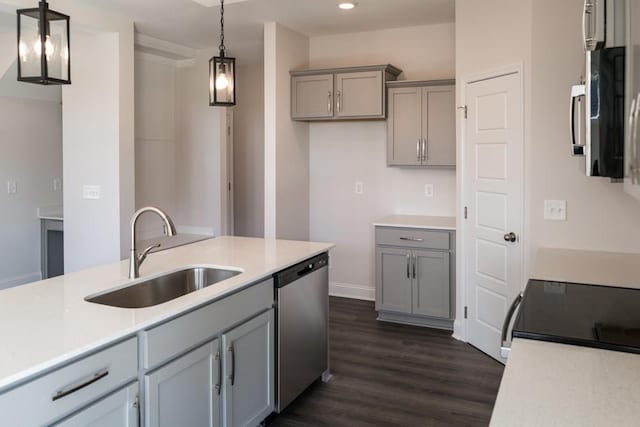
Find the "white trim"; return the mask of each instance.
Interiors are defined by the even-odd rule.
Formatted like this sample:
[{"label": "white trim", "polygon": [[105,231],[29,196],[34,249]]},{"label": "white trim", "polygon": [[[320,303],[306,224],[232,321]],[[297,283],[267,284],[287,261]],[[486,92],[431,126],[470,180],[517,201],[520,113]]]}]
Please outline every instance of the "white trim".
[{"label": "white trim", "polygon": [[[521,166],[523,176],[522,183],[522,230],[520,230],[520,241],[522,246],[521,255],[521,281],[524,289],[526,276],[525,257],[528,247],[527,228],[528,215],[526,210],[527,204],[527,179],[526,158],[528,146],[527,134],[526,130],[529,124],[526,120],[526,88],[523,61],[484,72],[472,74],[461,79],[461,95],[462,105],[467,105],[466,90],[466,85],[480,81],[515,74],[520,74],[521,106],[522,139],[523,143]],[[466,325],[468,319],[464,319],[461,315],[464,311],[464,306],[468,305],[468,299],[466,282],[468,276],[465,252],[465,240],[467,229],[466,221],[464,219],[464,210],[469,196],[465,187],[465,166],[466,151],[465,138],[466,122],[464,118],[460,122],[460,140],[458,165],[460,184],[460,191],[459,222],[456,235],[457,260],[456,258],[458,290],[462,296],[461,307],[456,307],[457,318],[454,323],[454,338],[467,342]]]},{"label": "white trim", "polygon": [[42,275],[40,271],[34,272],[24,275],[5,279],[0,280],[0,289],[7,289],[13,287],[30,283],[42,280]]},{"label": "white trim", "polygon": [[339,297],[347,298],[370,301],[375,301],[375,288],[371,286],[334,282],[330,282],[329,289],[329,295]]},{"label": "white trim", "polygon": [[134,33],[134,42],[136,50],[153,54],[174,60],[178,60],[194,58],[197,56],[197,50],[186,46],[163,40],[139,33]]}]

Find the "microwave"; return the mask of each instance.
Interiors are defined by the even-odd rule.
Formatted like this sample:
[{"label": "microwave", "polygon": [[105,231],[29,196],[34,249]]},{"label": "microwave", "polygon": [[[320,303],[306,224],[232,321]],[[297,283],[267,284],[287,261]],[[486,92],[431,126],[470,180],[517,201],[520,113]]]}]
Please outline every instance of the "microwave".
[{"label": "microwave", "polygon": [[576,85],[571,88],[570,108],[571,155],[585,157],[586,176],[608,177],[615,180],[624,178],[625,100],[626,49],[625,44],[625,0],[586,0],[583,12],[583,36],[585,55],[585,77],[580,85]]}]

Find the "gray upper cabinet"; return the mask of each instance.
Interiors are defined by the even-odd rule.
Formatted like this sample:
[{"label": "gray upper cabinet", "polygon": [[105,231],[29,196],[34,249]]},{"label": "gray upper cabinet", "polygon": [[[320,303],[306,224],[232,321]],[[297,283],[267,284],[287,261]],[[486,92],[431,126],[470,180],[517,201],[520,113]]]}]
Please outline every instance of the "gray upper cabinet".
[{"label": "gray upper cabinet", "polygon": [[391,65],[371,66],[325,69],[291,70],[291,116],[293,120],[311,121],[316,120],[343,120],[382,119],[386,118],[386,93],[385,86],[387,82],[395,80],[402,71]]},{"label": "gray upper cabinet", "polygon": [[387,162],[389,166],[425,166],[454,167],[456,158],[455,103],[455,88],[453,80],[442,80],[438,81],[398,81],[388,83],[388,104],[389,116],[387,124]]},{"label": "gray upper cabinet", "polygon": [[145,420],[145,427],[158,427],[162,425],[183,425],[209,427],[219,426],[219,391],[221,387],[219,375],[221,364],[218,340],[215,340],[194,350],[153,372],[145,376],[145,393],[146,397]]},{"label": "gray upper cabinet", "polygon": [[272,309],[226,333],[222,337],[222,343],[224,351],[223,368],[225,379],[223,398],[223,423],[224,427],[256,426],[266,418],[274,409],[275,405],[274,396],[275,392],[274,373],[275,366],[274,353],[274,310]]},{"label": "gray upper cabinet", "polygon": [[318,75],[309,75],[292,77],[292,84],[291,115],[293,119],[303,119],[307,118],[320,119],[332,118],[333,114],[333,74],[320,74]]}]

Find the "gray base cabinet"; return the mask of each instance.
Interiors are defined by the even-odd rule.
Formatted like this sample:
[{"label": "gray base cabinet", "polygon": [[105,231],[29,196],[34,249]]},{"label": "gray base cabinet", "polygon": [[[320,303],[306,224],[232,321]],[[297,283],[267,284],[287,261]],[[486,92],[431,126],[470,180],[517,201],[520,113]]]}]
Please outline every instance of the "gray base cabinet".
[{"label": "gray base cabinet", "polygon": [[274,394],[275,390],[274,375],[275,362],[273,358],[274,352],[274,310],[272,309],[265,313],[224,334],[221,339],[225,353],[223,365],[225,380],[223,399],[223,418],[225,427],[256,426],[274,411]]},{"label": "gray base cabinet", "polygon": [[145,376],[145,392],[146,396],[145,419],[145,427],[158,427],[162,425],[176,426],[180,425],[211,427],[220,425],[219,416],[219,396],[220,382],[219,371],[216,365],[220,362],[219,341],[215,340],[190,352],[150,374]]},{"label": "gray base cabinet", "polygon": [[59,427],[111,427],[115,426],[128,427],[138,427],[139,423],[138,400],[138,384],[137,382],[112,394],[81,410],[67,419],[55,425]]},{"label": "gray base cabinet", "polygon": [[378,319],[396,322],[414,324],[452,330],[454,314],[455,271],[454,260],[455,233],[453,231],[413,229],[388,227],[376,227],[376,309],[379,314]]}]

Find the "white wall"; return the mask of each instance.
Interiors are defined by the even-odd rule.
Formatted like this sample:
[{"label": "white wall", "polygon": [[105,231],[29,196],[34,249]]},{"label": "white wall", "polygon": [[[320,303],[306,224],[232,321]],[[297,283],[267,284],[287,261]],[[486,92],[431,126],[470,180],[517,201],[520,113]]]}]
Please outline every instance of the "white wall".
[{"label": "white wall", "polygon": [[[60,87],[46,87],[17,82],[17,69],[14,62],[0,80],[0,150],[3,154],[0,158],[0,281],[0,289],[41,279],[40,256],[40,222],[36,215],[38,207],[62,205],[62,191],[54,191],[53,179],[62,179],[62,112]],[[7,195],[6,180],[14,180],[17,184],[17,194]],[[11,34],[11,39],[15,44],[15,34]]]},{"label": "white wall", "polygon": [[[151,205],[164,209],[173,219],[179,233],[188,233],[220,235],[223,228],[223,212],[226,194],[222,189],[226,174],[224,135],[226,124],[226,109],[208,106],[208,62],[211,52],[199,52],[194,60],[176,60],[136,51],[136,208]],[[154,215],[146,214],[141,219],[139,233],[140,238],[149,238],[161,235],[163,230],[161,220]]]},{"label": "white wall", "polygon": [[281,239],[308,240],[310,232],[309,217],[309,128],[307,123],[295,122],[290,119],[290,69],[307,67],[309,59],[309,39],[277,23],[265,23],[264,32],[264,69],[265,133],[265,237],[276,237]]},{"label": "white wall", "polygon": [[234,160],[235,202],[234,210],[235,234],[241,236],[264,237],[264,77],[264,63],[240,65],[237,70],[237,104],[234,110]]},{"label": "white wall", "polygon": [[[455,171],[451,169],[434,169],[386,167],[386,121],[350,121],[343,122],[310,123],[310,204],[311,240],[335,242],[337,246],[332,252],[331,292],[337,294],[373,299],[375,289],[374,246],[372,222],[390,214],[413,214],[443,216],[453,216],[455,212]],[[327,67],[392,63],[404,71],[401,79],[452,79],[455,73],[454,52],[454,24],[442,24],[310,38],[310,67]],[[434,198],[424,197],[424,185],[428,183],[434,184]],[[356,195],[353,190],[356,180],[364,183],[364,195]]]},{"label": "white wall", "polygon": [[[176,62],[151,54],[135,52],[135,112],[136,118],[135,131],[136,139],[135,143],[136,209],[150,205],[162,208],[172,217],[177,214],[179,204],[177,198],[177,169],[176,160],[177,156],[176,137]],[[155,215],[146,214],[141,217],[138,232],[141,240],[163,235],[162,220]]]}]

